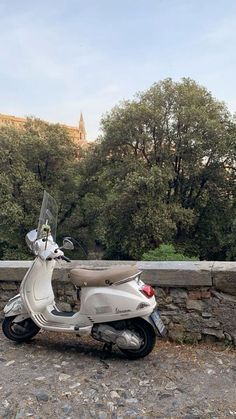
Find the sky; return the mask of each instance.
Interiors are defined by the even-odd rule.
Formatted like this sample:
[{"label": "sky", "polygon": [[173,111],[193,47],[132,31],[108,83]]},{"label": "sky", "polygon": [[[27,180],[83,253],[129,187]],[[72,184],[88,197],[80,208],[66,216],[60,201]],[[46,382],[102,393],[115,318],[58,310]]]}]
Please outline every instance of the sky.
[{"label": "sky", "polygon": [[89,140],[94,140],[100,133],[99,128],[101,117],[114,106],[124,99],[132,99],[137,91],[147,90],[154,82],[170,77],[177,81],[184,77],[190,77],[209,89],[217,99],[225,101],[231,112],[236,112],[236,0],[42,0],[38,1],[26,0],[0,0],[0,113],[22,116],[35,116],[48,121],[65,123],[74,126],[78,124],[80,112],[83,113]]}]

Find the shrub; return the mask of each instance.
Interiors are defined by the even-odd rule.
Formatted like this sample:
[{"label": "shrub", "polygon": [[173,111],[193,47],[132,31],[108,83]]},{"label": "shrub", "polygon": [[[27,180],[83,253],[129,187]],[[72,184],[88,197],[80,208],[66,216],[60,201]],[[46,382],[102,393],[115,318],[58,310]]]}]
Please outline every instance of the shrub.
[{"label": "shrub", "polygon": [[162,244],[157,248],[153,250],[151,250],[143,254],[142,259],[142,260],[147,261],[189,261],[200,260],[196,257],[190,257],[183,254],[177,252],[173,245],[174,244]]}]

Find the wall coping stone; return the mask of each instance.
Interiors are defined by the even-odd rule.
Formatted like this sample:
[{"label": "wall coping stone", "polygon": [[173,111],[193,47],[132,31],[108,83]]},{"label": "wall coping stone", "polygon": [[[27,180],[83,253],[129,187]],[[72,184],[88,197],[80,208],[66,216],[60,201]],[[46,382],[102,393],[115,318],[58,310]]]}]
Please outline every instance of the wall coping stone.
[{"label": "wall coping stone", "polygon": [[[71,269],[77,266],[92,269],[105,269],[109,266],[120,265],[137,265],[138,268],[143,271],[142,275],[142,279],[152,285],[160,287],[179,287],[183,288],[206,287],[213,287],[220,291],[236,295],[236,262],[187,261],[180,262],[168,261],[163,262],[129,261],[92,260],[85,260],[75,261],[71,263],[62,262],[55,268],[53,278],[64,282],[68,282],[68,274]],[[11,261],[0,261],[0,281],[13,281],[20,282],[33,261]]]},{"label": "wall coping stone", "polygon": [[152,285],[163,287],[179,287],[186,288],[204,286],[212,286],[212,273],[213,262],[198,262],[186,261],[180,262],[170,261],[162,262],[141,262],[137,262],[137,266],[144,272],[142,276],[143,280],[148,282]]},{"label": "wall coping stone", "polygon": [[236,295],[236,262],[214,262],[213,268],[212,271],[212,279],[214,288],[225,293],[229,294]]},{"label": "wall coping stone", "polygon": [[[55,267],[53,278],[64,282],[68,282],[68,274],[71,268],[80,267],[91,269],[105,269],[110,266],[119,265],[136,265],[142,272],[142,279],[146,282],[152,285],[165,288],[169,287],[174,288],[179,287],[183,288],[206,287],[213,287],[218,290],[229,294],[236,295],[236,262],[186,261],[181,262],[167,261],[154,262],[138,261],[121,261],[99,260],[75,260],[70,263],[62,262]],[[20,282],[31,265],[32,261],[0,261],[0,281],[11,281]]]}]

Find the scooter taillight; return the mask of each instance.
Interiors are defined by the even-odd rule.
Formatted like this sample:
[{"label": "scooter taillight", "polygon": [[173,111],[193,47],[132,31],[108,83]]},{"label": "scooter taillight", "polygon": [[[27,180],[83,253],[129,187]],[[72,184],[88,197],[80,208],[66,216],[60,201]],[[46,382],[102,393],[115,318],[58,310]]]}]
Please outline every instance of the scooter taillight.
[{"label": "scooter taillight", "polygon": [[155,294],[155,292],[153,288],[149,285],[145,285],[147,284],[143,285],[141,289],[139,290],[148,298],[150,298],[154,296]]}]

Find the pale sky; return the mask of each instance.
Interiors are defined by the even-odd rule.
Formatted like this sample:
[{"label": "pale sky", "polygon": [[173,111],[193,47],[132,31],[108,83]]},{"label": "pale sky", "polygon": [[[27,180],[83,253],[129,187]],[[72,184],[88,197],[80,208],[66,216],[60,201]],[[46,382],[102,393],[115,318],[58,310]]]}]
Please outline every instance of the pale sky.
[{"label": "pale sky", "polygon": [[48,121],[78,125],[80,111],[83,112],[89,139],[95,139],[99,131],[99,123],[101,116],[121,100],[132,98],[137,91],[148,89],[153,83],[167,77],[178,80],[182,77],[190,77],[211,90],[214,96],[225,101],[231,111],[236,112],[236,0],[230,0],[42,0],[38,1],[26,0],[0,0],[0,113],[12,114],[18,116],[32,115]]}]

